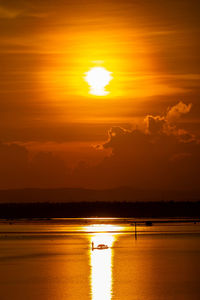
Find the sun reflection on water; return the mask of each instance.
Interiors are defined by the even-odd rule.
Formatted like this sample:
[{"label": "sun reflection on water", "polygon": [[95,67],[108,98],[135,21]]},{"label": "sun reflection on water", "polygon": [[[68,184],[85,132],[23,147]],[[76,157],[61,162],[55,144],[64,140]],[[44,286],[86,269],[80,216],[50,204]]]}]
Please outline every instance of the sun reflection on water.
[{"label": "sun reflection on water", "polygon": [[99,232],[103,234],[101,237],[105,235],[102,233],[107,233],[107,234],[109,233],[123,231],[124,227],[110,224],[91,224],[93,225],[85,226],[84,230],[87,232]]},{"label": "sun reflection on water", "polygon": [[[91,277],[91,288],[92,300],[112,300],[112,284],[113,280],[112,276],[113,258],[113,248],[112,248],[116,238],[116,234],[111,232],[110,231],[116,231],[119,229],[117,226],[109,225],[93,225],[93,229],[95,228],[96,233],[91,236],[90,240],[91,244],[94,243],[94,247],[96,247],[100,244],[106,245],[110,248],[101,250],[98,249],[90,250]],[[107,229],[109,232],[106,232]],[[89,232],[89,227],[88,230]],[[90,229],[92,232],[91,228]]]}]

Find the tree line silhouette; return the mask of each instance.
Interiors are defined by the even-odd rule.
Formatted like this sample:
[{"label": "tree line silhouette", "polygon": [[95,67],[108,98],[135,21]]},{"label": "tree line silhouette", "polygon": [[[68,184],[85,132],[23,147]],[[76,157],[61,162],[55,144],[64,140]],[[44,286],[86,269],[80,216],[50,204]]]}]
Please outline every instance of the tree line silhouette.
[{"label": "tree line silhouette", "polygon": [[5,218],[9,219],[14,218],[52,218],[85,217],[143,217],[152,218],[175,217],[200,217],[200,201],[194,202],[177,202],[173,201],[165,202],[108,202],[103,201],[99,202],[75,202],[65,203],[59,202],[55,203],[47,202],[23,203],[0,203],[0,218]]}]

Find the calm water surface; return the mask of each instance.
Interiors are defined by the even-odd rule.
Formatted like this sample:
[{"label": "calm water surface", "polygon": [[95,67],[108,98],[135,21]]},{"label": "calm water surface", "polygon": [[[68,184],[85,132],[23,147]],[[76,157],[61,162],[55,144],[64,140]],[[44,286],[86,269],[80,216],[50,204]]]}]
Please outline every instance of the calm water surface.
[{"label": "calm water surface", "polygon": [[[85,299],[98,300],[124,299],[129,300],[155,300],[159,299],[194,300],[200,299],[200,224],[153,224],[153,226],[145,226],[141,224],[137,226],[137,236],[135,236],[134,227],[130,225],[133,220],[119,219],[89,219],[62,220],[56,219],[43,221],[21,221],[11,223],[4,221],[0,221],[0,299],[5,300],[17,299],[60,300],[70,299],[71,300]],[[108,249],[92,251],[91,246],[92,241],[96,247],[99,243],[109,245]]]}]

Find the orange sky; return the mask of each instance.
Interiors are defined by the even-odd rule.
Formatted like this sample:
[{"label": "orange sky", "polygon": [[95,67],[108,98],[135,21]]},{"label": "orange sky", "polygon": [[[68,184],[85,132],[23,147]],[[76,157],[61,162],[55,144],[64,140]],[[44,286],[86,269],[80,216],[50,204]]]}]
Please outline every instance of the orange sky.
[{"label": "orange sky", "polygon": [[[98,3],[91,1],[67,1],[11,0],[6,2],[0,0],[0,142],[1,188],[38,186],[43,187],[72,186],[98,187],[102,188],[124,185],[143,187],[143,178],[148,189],[156,180],[158,188],[198,188],[199,170],[194,169],[198,158],[200,110],[199,98],[200,62],[200,54],[199,33],[200,29],[199,12],[199,2],[195,0],[141,1],[102,1]],[[110,93],[106,96],[96,96],[89,94],[89,86],[84,79],[85,73],[95,66],[101,66],[112,72],[113,78],[107,88]],[[193,185],[188,180],[188,172],[194,172]],[[177,157],[181,159],[181,163],[172,164]],[[174,182],[171,176],[172,169],[177,178]],[[159,167],[155,152],[160,156]],[[40,179],[36,178],[38,173],[42,174]],[[169,117],[169,110],[175,115]],[[147,150],[153,144],[155,149]],[[103,178],[106,173],[110,180]],[[109,137],[109,131],[115,133]],[[167,150],[162,146],[166,143]],[[148,173],[153,182],[149,181]],[[140,136],[134,136],[137,131]],[[146,166],[141,163],[146,161]]]}]

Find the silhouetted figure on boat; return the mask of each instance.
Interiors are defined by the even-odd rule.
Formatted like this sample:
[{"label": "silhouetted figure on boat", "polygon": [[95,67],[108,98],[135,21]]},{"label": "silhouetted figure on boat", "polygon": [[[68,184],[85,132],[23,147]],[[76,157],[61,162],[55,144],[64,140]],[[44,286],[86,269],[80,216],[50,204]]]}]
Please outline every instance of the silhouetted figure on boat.
[{"label": "silhouetted figure on boat", "polygon": [[94,242],[92,242],[92,251],[95,250],[99,250],[108,249],[109,248],[108,245],[102,244],[97,245],[97,247],[94,247]]}]

